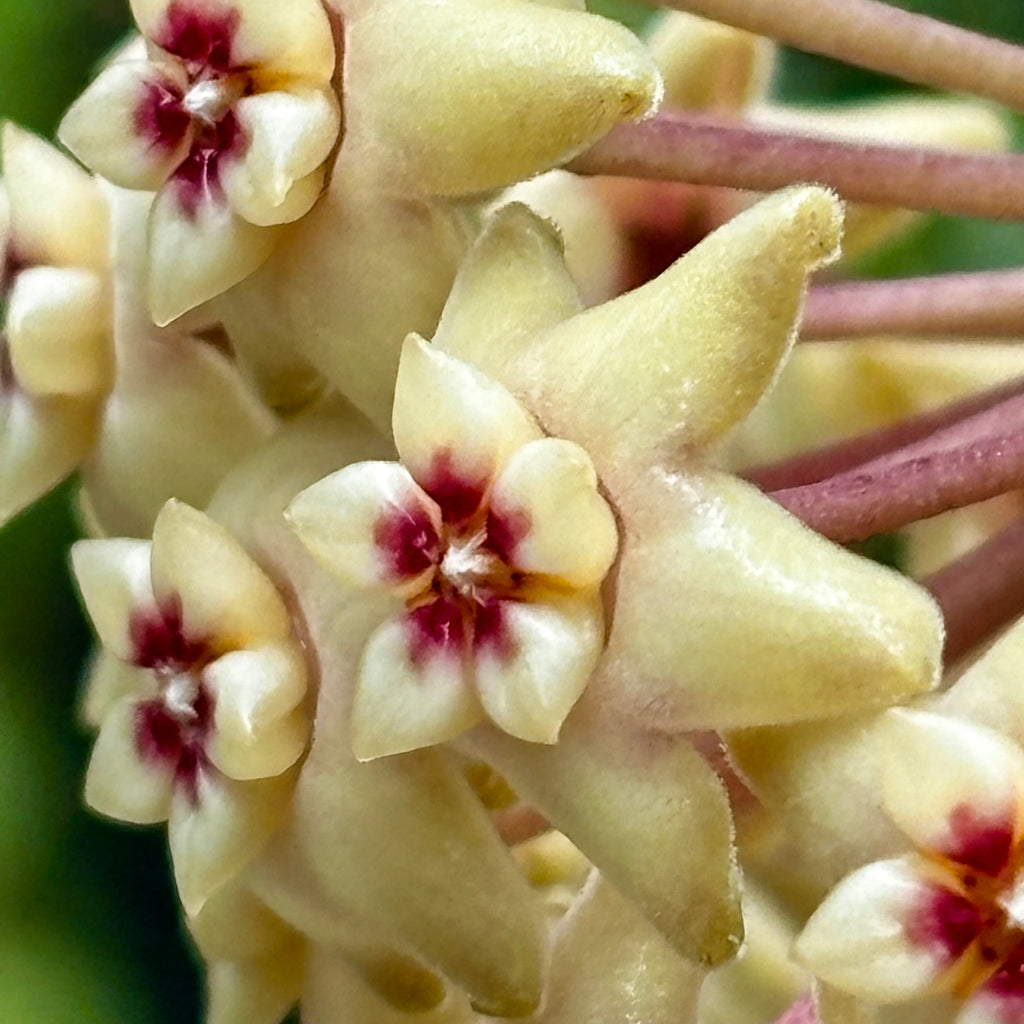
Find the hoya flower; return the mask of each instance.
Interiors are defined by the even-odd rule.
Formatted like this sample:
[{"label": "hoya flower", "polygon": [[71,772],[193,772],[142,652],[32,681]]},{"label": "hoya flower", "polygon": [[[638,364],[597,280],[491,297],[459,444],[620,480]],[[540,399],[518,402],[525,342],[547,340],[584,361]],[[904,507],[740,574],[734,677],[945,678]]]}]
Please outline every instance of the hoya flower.
[{"label": "hoya flower", "polygon": [[249,275],[270,254],[278,232],[272,228],[303,216],[317,200],[325,181],[327,159],[337,140],[341,113],[332,83],[336,53],[330,23],[320,0],[295,0],[274,6],[255,0],[132,0],[132,12],[145,41],[145,53],[128,52],[109,66],[70,109],[61,126],[61,140],[88,166],[118,186],[157,192],[150,217],[149,302],[155,322],[162,325]]},{"label": "hoya flower", "polygon": [[[1024,829],[1024,750],[996,731],[927,712],[896,710],[886,715],[881,771],[883,805],[895,824],[915,846],[915,852],[865,866],[840,883],[810,920],[795,945],[798,958],[818,977],[855,996],[879,1004],[897,1004],[946,993],[963,1002],[955,1018],[959,1024],[1004,1024],[1024,1018],[1024,921],[1020,910]],[[934,1021],[949,1020],[949,1015],[936,1011]]]},{"label": "hoya flower", "polygon": [[[493,191],[564,162],[621,122],[650,115],[660,98],[661,77],[642,43],[621,25],[583,10],[583,4],[554,4],[532,0],[448,0],[333,0],[342,20],[344,134],[324,200],[293,229],[261,270],[218,300],[216,310],[248,359],[261,364],[281,362],[281,352],[314,367],[384,431],[390,421],[394,380],[402,341],[411,330],[428,337],[433,332],[458,265],[476,230],[476,212]],[[276,391],[273,378],[263,389]]]},{"label": "hoya flower", "polygon": [[179,502],[169,502],[156,520],[152,542],[119,539],[79,541],[72,550],[73,565],[85,605],[103,646],[90,680],[85,706],[86,720],[100,729],[86,778],[86,800],[96,811],[136,824],[168,821],[169,840],[179,892],[186,910],[193,914],[255,854],[286,814],[293,780],[288,772],[304,751],[309,736],[305,663],[286,608],[274,585],[226,531],[203,514]]},{"label": "hoya flower", "polygon": [[545,437],[535,420],[507,391],[467,365],[412,337],[406,342],[399,367],[393,421],[395,442],[402,463],[356,463],[306,490],[292,504],[288,513],[302,540],[319,559],[352,584],[390,591],[404,606],[370,637],[361,661],[353,715],[353,750],[360,759],[390,754],[448,740],[487,716],[507,732],[526,740],[551,743],[594,668],[603,642],[603,615],[598,589],[615,557],[618,541],[613,513],[597,489],[597,477],[587,454],[572,442]]},{"label": "hoya flower", "polygon": [[112,383],[111,313],[107,205],[96,182],[48,144],[9,123],[3,126],[0,147],[4,176],[0,184],[0,354],[0,523],[19,511],[72,471],[93,445],[100,403]]}]

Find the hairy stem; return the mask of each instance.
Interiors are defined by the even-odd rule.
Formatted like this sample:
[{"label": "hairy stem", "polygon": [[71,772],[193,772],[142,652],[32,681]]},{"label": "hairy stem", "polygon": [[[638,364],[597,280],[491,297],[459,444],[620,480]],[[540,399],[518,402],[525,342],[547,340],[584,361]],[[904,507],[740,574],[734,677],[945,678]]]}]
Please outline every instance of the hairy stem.
[{"label": "hairy stem", "polygon": [[915,82],[951,91],[973,93],[1024,111],[1024,50],[1009,43],[966,30],[926,16],[912,13],[876,0],[662,0],[663,4],[708,17],[809,51]]},{"label": "hairy stem", "polygon": [[825,537],[844,543],[860,540],[1024,486],[1024,397],[1018,396],[906,447],[839,474],[811,484],[772,491],[770,497]]},{"label": "hairy stem", "polygon": [[933,595],[941,608],[946,624],[944,656],[948,664],[975,647],[1004,625],[1024,613],[1024,517],[960,559],[929,577],[922,583]]},{"label": "hairy stem", "polygon": [[802,340],[871,336],[879,334],[897,334],[905,336],[1018,337],[1024,335],[1024,270],[1013,270],[941,275],[901,280],[847,282],[814,286],[809,292],[801,328]]},{"label": "hairy stem", "polygon": [[1017,380],[893,424],[779,461],[754,468],[745,472],[744,477],[766,491],[778,491],[814,483],[839,474],[933,436],[938,432],[988,410],[1000,406],[1010,399],[1024,394],[1024,380]]},{"label": "hairy stem", "polygon": [[1010,220],[1024,220],[1024,154],[978,154],[842,140],[755,126],[742,121],[701,114],[662,114],[639,124],[621,124],[568,166],[575,173],[661,179],[765,192],[806,181],[829,185],[848,200],[917,210]]}]

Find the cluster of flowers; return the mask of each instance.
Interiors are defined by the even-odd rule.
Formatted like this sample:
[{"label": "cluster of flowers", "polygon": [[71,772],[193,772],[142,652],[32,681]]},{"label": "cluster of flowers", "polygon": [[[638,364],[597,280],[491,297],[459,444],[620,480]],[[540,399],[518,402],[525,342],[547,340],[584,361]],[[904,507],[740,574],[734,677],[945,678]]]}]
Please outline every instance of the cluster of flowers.
[{"label": "cluster of flowers", "polygon": [[[558,170],[620,123],[651,121],[658,107],[790,127],[982,150],[1006,146],[1001,118],[976,102],[927,98],[844,113],[782,110],[763,100],[771,43],[745,32],[672,11],[646,41],[569,0],[131,0],[138,29],[65,116],[59,138],[83,166],[12,125],[3,127],[0,218],[0,520],[11,517],[75,470],[86,534],[72,549],[73,572],[99,641],[81,707],[97,736],[84,790],[90,807],[122,822],[165,822],[185,922],[208,968],[208,1024],[276,1024],[298,1003],[303,1021],[443,1024],[522,1016],[538,1023],[766,1021],[795,1001],[790,1020],[1024,1022],[1024,704],[1016,684],[1024,627],[1018,627],[936,696],[957,619],[957,557],[1017,518],[1021,460],[1006,418],[1021,404],[1017,385],[794,463],[735,472],[859,430],[877,428],[1024,373],[1017,347],[850,341],[795,344],[810,275],[839,258],[845,210],[829,188],[799,184],[764,198],[700,185],[582,177]],[[837,544],[995,495],[1003,496],[908,531],[912,575],[951,565],[928,589]],[[859,205],[846,210],[848,251],[871,245],[908,222],[906,211]]]}]

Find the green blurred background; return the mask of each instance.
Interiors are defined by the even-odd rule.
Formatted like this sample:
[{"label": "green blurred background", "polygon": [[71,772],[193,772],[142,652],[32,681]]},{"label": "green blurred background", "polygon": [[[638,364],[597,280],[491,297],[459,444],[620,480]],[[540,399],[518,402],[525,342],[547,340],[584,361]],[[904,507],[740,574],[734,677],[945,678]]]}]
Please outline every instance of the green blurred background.
[{"label": "green blurred background", "polygon": [[[88,741],[75,727],[74,700],[90,642],[66,574],[68,548],[76,533],[72,510],[73,485],[66,485],[0,532],[0,846],[0,1021],[13,1024],[192,1024],[201,1018],[198,974],[180,934],[161,831],[130,829],[98,821],[80,809],[80,788]],[[92,67],[128,27],[122,0],[0,0],[0,114],[51,138],[62,111],[90,77]],[[901,274],[1024,263],[1024,227],[935,218],[860,268],[865,273]],[[786,99],[824,103],[891,90],[899,83],[803,55],[786,54],[781,62],[775,92]],[[909,0],[902,5],[1007,38],[1024,39],[1024,0]],[[640,28],[650,14],[621,0],[601,0],[592,7]]]}]

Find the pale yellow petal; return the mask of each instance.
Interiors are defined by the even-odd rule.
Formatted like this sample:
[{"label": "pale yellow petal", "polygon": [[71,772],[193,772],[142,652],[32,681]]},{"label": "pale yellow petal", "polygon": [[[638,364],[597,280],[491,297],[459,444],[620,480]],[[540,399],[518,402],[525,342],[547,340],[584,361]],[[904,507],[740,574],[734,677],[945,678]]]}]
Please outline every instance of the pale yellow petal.
[{"label": "pale yellow petal", "polygon": [[297,936],[292,943],[256,960],[221,960],[208,964],[206,972],[207,991],[204,1024],[279,1024],[300,998],[305,974],[305,944]]}]

